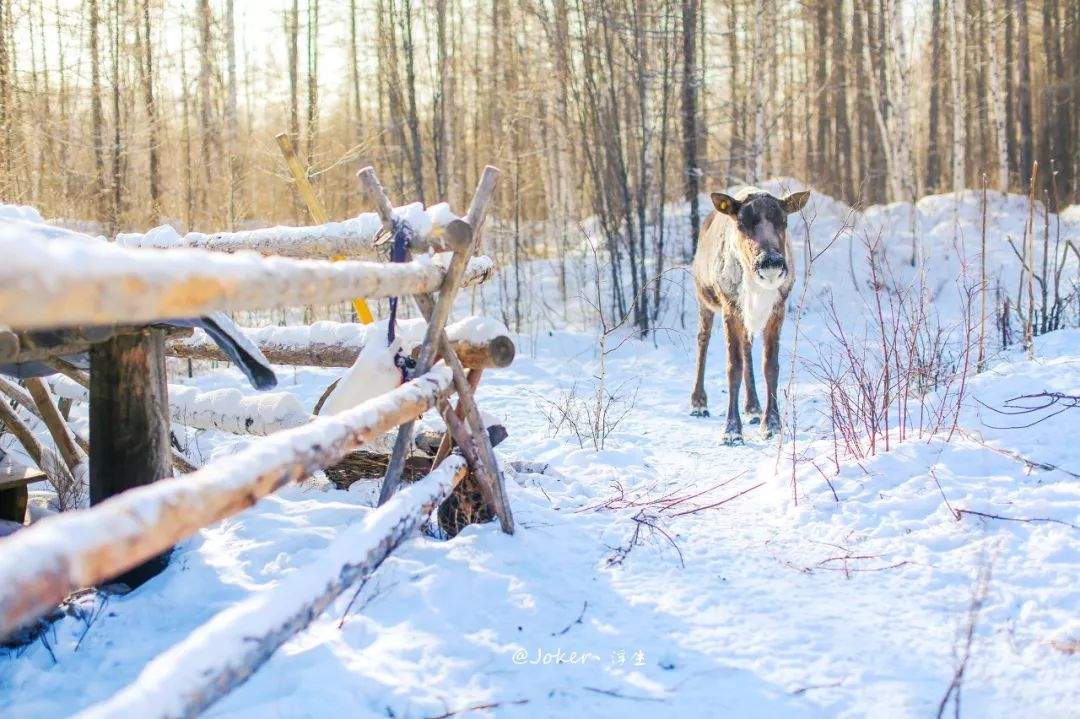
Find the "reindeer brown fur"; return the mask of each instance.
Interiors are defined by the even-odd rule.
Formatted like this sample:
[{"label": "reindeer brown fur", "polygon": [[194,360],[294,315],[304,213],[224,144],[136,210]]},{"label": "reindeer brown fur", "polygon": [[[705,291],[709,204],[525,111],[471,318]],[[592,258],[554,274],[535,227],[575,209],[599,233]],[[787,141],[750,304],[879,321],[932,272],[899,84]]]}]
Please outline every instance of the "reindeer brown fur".
[{"label": "reindeer brown fur", "polygon": [[791,267],[791,251],[786,235],[787,215],[802,209],[809,197],[809,191],[794,193],[779,199],[757,188],[747,187],[732,196],[721,193],[711,193],[715,209],[703,224],[692,267],[700,309],[696,379],[691,398],[692,415],[709,416],[704,385],[705,364],[715,313],[722,312],[728,355],[728,408],[724,441],[728,444],[742,443],[742,424],[738,404],[740,385],[746,383],[746,410],[752,424],[762,420],[762,414],[755,387],[751,350],[753,334],[763,332],[766,403],[762,433],[767,439],[780,429],[777,389],[779,370],[779,341],[787,297],[794,283]]}]

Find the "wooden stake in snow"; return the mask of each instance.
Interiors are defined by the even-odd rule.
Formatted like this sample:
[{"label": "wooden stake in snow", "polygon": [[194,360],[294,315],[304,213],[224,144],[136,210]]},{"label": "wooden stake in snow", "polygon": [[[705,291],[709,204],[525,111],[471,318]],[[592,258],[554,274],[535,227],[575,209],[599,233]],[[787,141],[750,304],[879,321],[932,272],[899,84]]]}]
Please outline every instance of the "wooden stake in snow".
[{"label": "wooden stake in snow", "polygon": [[180,478],[162,480],[115,496],[88,510],[64,513],[43,520],[0,541],[0,638],[42,615],[75,589],[98,584],[143,562],[204,527],[236,513],[288,483],[340,460],[346,453],[429,409],[451,387],[451,372],[443,366],[435,369],[380,397],[338,415],[322,417],[302,427],[281,432]]},{"label": "wooden stake in snow", "polygon": [[444,500],[465,475],[465,462],[459,457],[451,457],[425,478],[396,493],[394,497],[346,529],[321,553],[318,561],[289,575],[277,585],[223,611],[179,643],[150,662],[133,683],[109,699],[77,715],[81,719],[103,719],[107,717],[195,717],[245,681],[267,661],[279,647],[310,624],[352,584],[373,572],[431,510]]},{"label": "wooden stake in snow", "polygon": [[1025,318],[1024,337],[1025,348],[1029,359],[1034,359],[1034,316],[1035,310],[1034,287],[1035,248],[1034,241],[1034,207],[1039,166],[1036,160],[1032,165],[1029,192],[1029,208],[1028,217],[1025,225],[1024,262],[1027,275],[1027,292],[1028,306]]}]

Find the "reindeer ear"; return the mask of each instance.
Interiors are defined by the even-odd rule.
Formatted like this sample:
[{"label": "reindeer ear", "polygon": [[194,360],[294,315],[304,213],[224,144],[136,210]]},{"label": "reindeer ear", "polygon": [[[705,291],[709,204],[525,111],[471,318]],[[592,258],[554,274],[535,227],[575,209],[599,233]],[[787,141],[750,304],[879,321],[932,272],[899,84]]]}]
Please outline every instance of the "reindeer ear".
[{"label": "reindeer ear", "polygon": [[714,206],[719,213],[735,217],[738,214],[741,204],[733,198],[723,193],[715,192],[710,195]]},{"label": "reindeer ear", "polygon": [[810,196],[810,191],[803,191],[786,195],[780,202],[782,209],[788,214],[800,211],[806,204]]}]

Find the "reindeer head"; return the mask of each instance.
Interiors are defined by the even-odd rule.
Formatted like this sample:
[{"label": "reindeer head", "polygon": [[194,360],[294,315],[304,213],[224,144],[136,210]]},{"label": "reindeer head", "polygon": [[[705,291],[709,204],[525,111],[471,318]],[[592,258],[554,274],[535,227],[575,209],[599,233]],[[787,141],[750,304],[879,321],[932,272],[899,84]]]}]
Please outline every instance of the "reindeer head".
[{"label": "reindeer head", "polygon": [[712,193],[711,198],[717,211],[734,218],[737,229],[737,255],[748,277],[769,288],[775,288],[781,285],[789,272],[786,237],[787,215],[803,208],[809,198],[810,191],[791,193],[780,199],[762,191],[755,191],[738,200],[724,193]]}]

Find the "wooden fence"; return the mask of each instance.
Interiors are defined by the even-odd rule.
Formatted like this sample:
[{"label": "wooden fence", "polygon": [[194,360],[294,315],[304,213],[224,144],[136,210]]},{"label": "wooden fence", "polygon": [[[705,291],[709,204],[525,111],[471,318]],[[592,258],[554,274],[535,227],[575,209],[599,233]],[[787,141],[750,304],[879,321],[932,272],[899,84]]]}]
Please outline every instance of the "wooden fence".
[{"label": "wooden fence", "polygon": [[[509,365],[515,352],[512,341],[501,332],[460,332],[446,324],[459,287],[487,279],[493,264],[474,254],[499,171],[489,166],[482,175],[468,213],[460,220],[437,208],[432,223],[417,219],[415,206],[396,214],[371,168],[359,172],[361,185],[378,206],[378,213],[334,226],[185,237],[156,249],[153,242],[127,241],[127,246],[73,238],[21,243],[9,233],[0,237],[0,249],[8,260],[0,274],[0,363],[46,361],[63,371],[48,382],[0,383],[0,391],[48,426],[57,451],[38,442],[38,462],[53,483],[88,476],[90,508],[60,513],[0,539],[0,638],[37,621],[73,591],[123,576],[136,582],[159,571],[171,546],[206,526],[243,510],[268,494],[342,460],[350,452],[397,428],[376,508],[360,524],[346,529],[315,565],[218,616],[152,663],[134,685],[86,712],[86,716],[194,716],[243,681],[285,641],[308,624],[355,580],[373,571],[423,517],[444,500],[470,475],[505,533],[515,528],[501,472],[473,394],[483,370]],[[148,323],[215,312],[346,301],[359,297],[411,296],[424,319],[401,323],[416,358],[411,378],[396,389],[335,415],[317,416],[288,399],[261,403],[259,396],[216,404],[193,388],[167,384],[164,356],[224,360],[224,355],[202,334],[173,338]],[[367,340],[362,326],[345,324],[313,328],[264,328],[248,334],[272,362],[337,367],[350,365]],[[242,450],[180,476],[173,476],[175,454],[168,443],[169,421],[264,436]],[[397,493],[417,416],[434,406],[448,427],[427,477]],[[417,257],[401,263],[312,260],[313,255],[345,255],[405,228]],[[75,435],[61,418],[53,395],[64,401],[89,401],[90,442]],[[0,418],[26,444],[36,440],[13,410]],[[65,363],[61,355],[90,349],[89,375]],[[255,249],[259,254],[221,253]],[[429,247],[448,251],[429,256]]]}]

